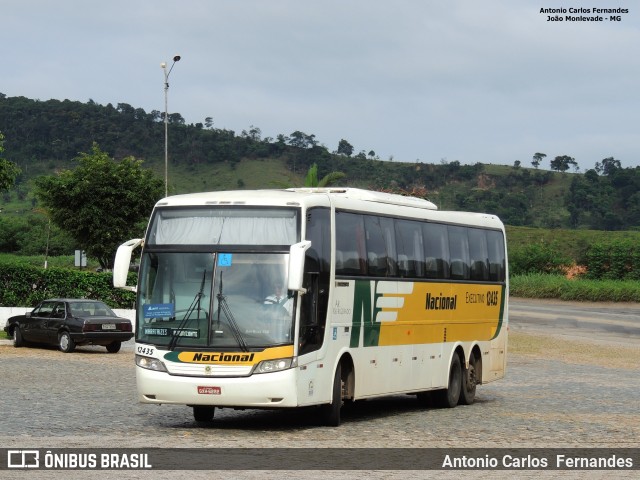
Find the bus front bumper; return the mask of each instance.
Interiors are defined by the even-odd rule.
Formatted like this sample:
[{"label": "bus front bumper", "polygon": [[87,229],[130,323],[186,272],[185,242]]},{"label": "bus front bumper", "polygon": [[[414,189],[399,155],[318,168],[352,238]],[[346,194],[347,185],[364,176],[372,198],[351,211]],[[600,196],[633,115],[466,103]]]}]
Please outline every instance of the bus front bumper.
[{"label": "bus front bumper", "polygon": [[136,366],[136,376],[139,401],[143,403],[160,404],[203,405],[222,407],[255,408],[270,408],[297,407],[296,368],[284,370],[284,371],[252,375],[248,377],[197,377],[170,375],[166,373],[149,370]]}]

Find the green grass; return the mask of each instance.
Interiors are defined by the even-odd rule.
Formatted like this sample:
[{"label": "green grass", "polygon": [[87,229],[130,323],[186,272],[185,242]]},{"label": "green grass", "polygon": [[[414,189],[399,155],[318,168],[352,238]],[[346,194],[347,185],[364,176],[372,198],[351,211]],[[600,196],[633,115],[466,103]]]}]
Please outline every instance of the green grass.
[{"label": "green grass", "polygon": [[268,159],[264,160],[243,160],[234,164],[230,163],[218,163],[210,165],[199,165],[173,170],[169,167],[169,176],[170,194],[174,194],[235,189],[247,189],[284,188],[291,186],[301,186],[304,182],[304,176],[299,171],[297,176],[287,169],[282,160],[276,159]]},{"label": "green grass", "polygon": [[598,280],[576,279],[571,280],[559,275],[537,274],[529,275],[517,276],[510,278],[510,295],[517,297],[549,299],[555,299],[567,301],[616,302],[640,302],[640,281]]}]

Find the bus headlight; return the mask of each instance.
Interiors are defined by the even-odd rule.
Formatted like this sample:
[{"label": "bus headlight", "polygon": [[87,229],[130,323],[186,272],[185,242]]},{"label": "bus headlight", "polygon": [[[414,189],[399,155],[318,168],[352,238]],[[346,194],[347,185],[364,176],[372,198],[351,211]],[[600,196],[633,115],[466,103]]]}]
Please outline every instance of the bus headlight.
[{"label": "bus headlight", "polygon": [[163,362],[157,359],[139,355],[135,356],[136,365],[143,368],[155,371],[164,372],[168,372]]},{"label": "bus headlight", "polygon": [[259,374],[264,373],[268,373],[280,371],[292,368],[297,366],[297,358],[293,358],[289,357],[291,358],[286,358],[269,360],[265,360],[259,363],[254,369],[253,373]]}]

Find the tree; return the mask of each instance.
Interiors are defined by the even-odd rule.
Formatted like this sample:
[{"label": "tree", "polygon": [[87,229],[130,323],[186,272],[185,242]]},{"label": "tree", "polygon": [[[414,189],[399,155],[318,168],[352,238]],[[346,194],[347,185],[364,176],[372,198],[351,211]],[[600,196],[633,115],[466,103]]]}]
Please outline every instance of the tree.
[{"label": "tree", "polygon": [[574,158],[566,155],[561,156],[556,156],[551,162],[551,169],[560,172],[565,172],[569,169],[571,165],[576,166],[578,165]]},{"label": "tree", "polygon": [[546,156],[546,154],[537,152],[533,155],[532,165],[537,169],[539,166],[541,162]]},{"label": "tree", "polygon": [[596,162],[595,169],[598,173],[601,173],[606,176],[610,175],[614,173],[621,168],[621,162],[613,157],[609,157],[602,160],[602,162]]},{"label": "tree", "polygon": [[241,134],[242,137],[249,139],[255,142],[259,142],[261,139],[261,129],[252,125],[251,125],[249,131],[243,130]]},{"label": "tree", "polygon": [[77,247],[85,250],[88,256],[96,258],[103,268],[111,268],[117,247],[124,241],[142,235],[147,218],[156,201],[162,196],[164,189],[163,180],[157,177],[149,170],[141,168],[142,162],[132,157],[127,157],[118,162],[113,160],[94,143],[90,154],[83,153],[76,159],[80,165],[73,170],[64,170],[56,176],[44,176],[35,180],[36,195],[47,210],[53,223],[66,232],[77,242]]},{"label": "tree", "polygon": [[4,150],[4,135],[0,132],[0,192],[7,190],[14,184],[16,177],[20,174],[21,170],[13,163],[9,161],[2,158],[2,154]]},{"label": "tree", "polygon": [[290,145],[294,147],[305,149],[311,148],[315,146],[317,142],[314,134],[308,135],[303,132],[299,131],[294,131],[290,136],[288,140]]},{"label": "tree", "polygon": [[329,186],[345,176],[344,172],[339,172],[335,171],[330,173],[326,175],[320,180],[318,180],[317,172],[318,168],[315,163],[310,167],[305,179],[304,187],[318,187],[320,188]]},{"label": "tree", "polygon": [[353,146],[346,140],[342,139],[339,142],[337,152],[335,153],[340,154],[348,156],[347,157],[351,156],[354,150]]}]

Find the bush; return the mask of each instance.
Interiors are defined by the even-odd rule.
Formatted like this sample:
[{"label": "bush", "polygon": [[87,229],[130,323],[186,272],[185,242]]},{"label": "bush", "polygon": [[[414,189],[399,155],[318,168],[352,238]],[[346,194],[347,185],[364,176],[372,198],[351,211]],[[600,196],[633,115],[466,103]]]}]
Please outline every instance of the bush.
[{"label": "bush", "polygon": [[565,266],[571,263],[571,259],[563,255],[553,244],[537,243],[531,243],[516,247],[509,252],[509,267],[511,275],[525,275],[534,273],[551,274],[558,274],[562,273]]},{"label": "bush", "polygon": [[[45,299],[58,297],[95,299],[103,301],[113,308],[132,308],[135,301],[135,293],[119,289],[115,289],[112,285],[112,274],[54,268],[44,269],[28,265],[0,264],[0,306],[24,306],[28,307],[33,306]],[[135,283],[135,274],[131,274],[130,285]]]},{"label": "bush", "polygon": [[614,241],[612,242],[600,242],[592,244],[587,252],[586,257],[587,267],[588,271],[587,275],[589,279],[630,280],[640,280],[640,250],[634,242],[628,241]]}]

